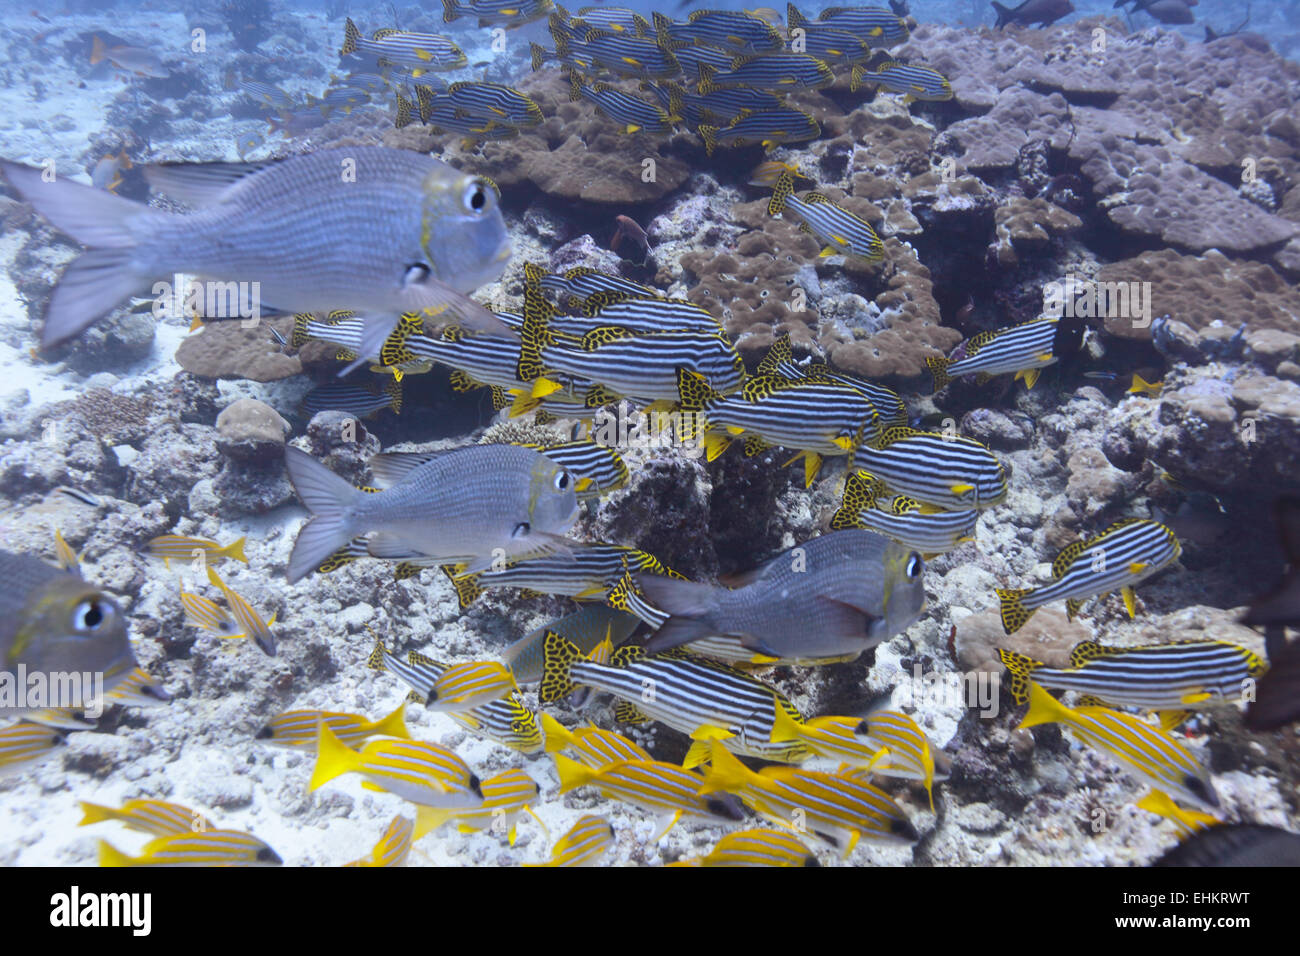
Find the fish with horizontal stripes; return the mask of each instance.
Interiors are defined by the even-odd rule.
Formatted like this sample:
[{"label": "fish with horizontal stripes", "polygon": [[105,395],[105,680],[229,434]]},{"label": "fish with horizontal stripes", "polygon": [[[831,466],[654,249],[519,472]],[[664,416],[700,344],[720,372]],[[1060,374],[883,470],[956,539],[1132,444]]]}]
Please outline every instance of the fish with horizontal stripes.
[{"label": "fish with horizontal stripes", "polygon": [[1219,825],[1220,821],[1212,815],[1178,806],[1169,795],[1158,789],[1152,789],[1142,798],[1134,806],[1170,820],[1181,838],[1210,827]]},{"label": "fish with horizontal stripes", "polygon": [[[548,273],[544,268],[534,263],[524,263],[524,280],[526,301],[529,288],[536,288],[553,293],[556,297],[560,307],[567,310],[582,309],[584,315],[594,315],[599,305],[587,309],[586,304],[589,298],[601,293],[609,293],[617,299],[657,299],[662,297],[660,291],[617,275],[586,267],[576,267],[561,274]],[[600,299],[598,304],[605,305],[607,300]],[[522,328],[522,321],[515,328]]]},{"label": "fish with horizontal stripes", "polygon": [[354,772],[360,774],[375,788],[423,806],[459,808],[473,808],[481,805],[483,798],[479,779],[455,752],[431,743],[386,738],[368,741],[360,753],[349,748],[338,739],[325,722],[320,725],[317,758],[308,789],[314,791],[343,774]]},{"label": "fish with horizontal stripes", "polygon": [[1070,544],[1059,553],[1052,565],[1053,582],[1038,588],[1024,589],[996,589],[1003,626],[1008,635],[1017,631],[1039,607],[1057,600],[1066,600],[1067,618],[1072,620],[1088,599],[1120,590],[1130,618],[1136,615],[1134,586],[1176,560],[1181,555],[1181,546],[1176,536],[1167,526],[1150,519],[1124,519],[1113,524],[1096,536]]},{"label": "fish with horizontal stripes", "polygon": [[810,32],[825,28],[847,31],[876,48],[888,47],[907,41],[909,34],[908,27],[902,18],[890,10],[882,7],[833,7],[823,10],[816,21],[810,21],[791,3],[787,3],[787,25],[791,31],[802,28]]},{"label": "fish with horizontal stripes", "polygon": [[395,414],[400,414],[403,402],[401,379],[393,377],[381,385],[378,391],[363,386],[340,383],[330,383],[313,389],[305,395],[300,404],[304,416],[311,417],[323,411],[340,411],[358,418],[369,418],[384,410],[390,410]]},{"label": "fish with horizontal stripes", "polygon": [[404,703],[385,717],[375,721],[356,714],[315,710],[297,710],[284,712],[271,719],[255,734],[255,738],[270,745],[292,748],[315,749],[320,725],[325,724],[343,744],[349,747],[361,745],[371,737],[379,736],[411,739],[404,720],[405,708]]},{"label": "fish with horizontal stripes", "polygon": [[502,26],[508,29],[520,27],[550,14],[554,6],[552,0],[442,0],[444,22],[451,23],[462,17],[477,18],[478,27]]},{"label": "fish with horizontal stripes", "polygon": [[872,476],[883,480],[890,490],[939,509],[964,510],[984,510],[1001,503],[1006,497],[1008,468],[983,444],[973,439],[946,433],[921,431],[906,427],[897,426],[884,430],[877,445],[859,448],[857,460],[862,469]]},{"label": "fish with horizontal stripes", "polygon": [[799,222],[801,230],[815,237],[823,246],[819,256],[846,255],[869,262],[883,259],[883,244],[871,225],[821,193],[811,192],[801,199],[793,193],[793,173],[785,172],[779,176],[768,206],[768,215],[775,216],[788,214]]},{"label": "fish with horizontal stripes", "polygon": [[243,551],[246,539],[242,536],[224,547],[211,539],[180,535],[168,534],[153,538],[146,545],[146,553],[151,557],[163,559],[166,566],[170,569],[170,560],[190,560],[201,559],[207,565],[219,565],[225,560],[230,559],[249,564]]},{"label": "fish with horizontal stripes", "polygon": [[413,361],[425,360],[434,362],[459,372],[478,385],[495,386],[505,389],[525,386],[516,376],[519,357],[519,340],[486,336],[466,335],[458,328],[446,328],[439,334],[424,334],[420,321],[405,316],[379,349],[378,362],[385,367],[399,367]]},{"label": "fish with horizontal stripes", "polygon": [[210,565],[207,569],[207,575],[210,583],[221,591],[233,618],[241,634],[252,639],[263,652],[269,656],[276,657],[276,639],[272,628],[277,617],[274,613],[268,621],[263,619],[246,599],[228,586]]},{"label": "fish with horizontal stripes", "polygon": [[574,15],[568,18],[571,25],[584,36],[587,28],[613,32],[627,32],[640,36],[649,36],[652,31],[651,24],[639,13],[623,7],[584,6],[576,11]]},{"label": "fish with horizontal stripes", "polygon": [[467,65],[466,55],[450,38],[435,34],[408,32],[390,28],[376,31],[371,38],[366,38],[349,17],[345,22],[345,40],[339,52],[341,56],[363,53],[377,57],[380,65],[397,65],[412,68],[412,75],[418,76],[425,71],[455,70]]},{"label": "fish with horizontal stripes", "polygon": [[784,144],[810,141],[820,137],[821,127],[813,116],[798,109],[781,107],[744,113],[722,128],[702,123],[697,129],[709,156],[720,146],[741,147],[757,143],[769,150]]},{"label": "fish with horizontal stripes", "polygon": [[1141,717],[1098,706],[1067,707],[1031,680],[1028,691],[1029,708],[1017,729],[1052,723],[1062,723],[1087,745],[1120,761],[1156,788],[1175,798],[1209,809],[1219,808],[1220,801],[1208,772],[1185,747],[1166,731],[1151,725]]},{"label": "fish with horizontal stripes", "polygon": [[1054,668],[1020,653],[1002,649],[997,652],[1009,674],[1008,690],[1016,704],[1026,703],[1030,679],[1049,690],[1070,691],[1103,701],[1110,706],[1133,707],[1149,711],[1177,711],[1242,700],[1257,679],[1265,674],[1269,666],[1260,656],[1240,645],[1218,640],[1189,640],[1149,646],[1129,647],[1106,646],[1089,640],[1073,647],[1067,668]]},{"label": "fish with horizontal stripes", "polygon": [[889,92],[903,94],[905,104],[915,101],[947,101],[954,95],[950,84],[946,77],[930,67],[891,61],[879,65],[876,70],[868,70],[862,63],[854,66],[851,73],[850,88],[856,92],[861,86],[872,84]]},{"label": "fish with horizontal stripes", "polygon": [[431,687],[425,701],[426,709],[437,712],[462,712],[511,695],[516,689],[516,683],[510,670],[497,661],[470,661],[446,666]]},{"label": "fish with horizontal stripes", "polygon": [[717,71],[706,64],[701,64],[699,70],[701,77],[697,85],[698,93],[705,94],[724,87],[744,87],[781,93],[815,90],[830,86],[834,81],[834,75],[825,61],[806,54],[782,52],[752,57],[738,57],[727,71]]},{"label": "fish with horizontal stripes", "polygon": [[[743,87],[714,89],[703,95],[682,90],[680,96],[685,105],[682,109],[670,108],[670,112],[684,117],[688,114],[682,110],[691,110],[699,113],[701,123],[710,123],[725,127],[748,113],[780,111],[786,107],[782,96],[774,92]],[[673,96],[673,86],[669,86],[669,93]]]},{"label": "fish with horizontal stripes", "polygon": [[802,35],[792,38],[790,45],[792,52],[805,53],[833,65],[852,65],[865,62],[871,58],[874,52],[870,43],[848,30],[822,26],[804,28]]},{"label": "fish with horizontal stripes", "polygon": [[1083,321],[1076,319],[1047,318],[1034,320],[1009,327],[980,333],[960,344],[951,357],[927,357],[926,364],[931,372],[936,393],[961,375],[976,374],[978,383],[982,384],[998,374],[1014,373],[1014,380],[1024,379],[1027,388],[1032,389],[1040,374],[1041,369],[1056,363],[1064,356],[1076,353],[1081,346],[1084,330]]},{"label": "fish with horizontal stripes", "polygon": [[180,804],[150,799],[134,799],[127,801],[119,808],[105,806],[86,801],[78,801],[84,815],[77,826],[85,826],[106,821],[120,822],[131,829],[159,836],[215,829],[212,823],[200,813]]},{"label": "fish with horizontal stripes", "polygon": [[703,46],[723,49],[738,55],[771,53],[784,49],[784,38],[772,25],[762,18],[743,11],[693,10],[685,22],[674,21],[656,10],[652,15],[659,44],[666,49],[674,50],[687,46]]},{"label": "fish with horizontal stripes", "polygon": [[104,867],[149,866],[223,866],[280,865],[283,861],[271,847],[251,833],[231,830],[215,829],[197,832],[169,834],[155,838],[145,845],[138,856],[132,857],[122,852],[106,841],[99,841],[99,866]]},{"label": "fish with horizontal stripes", "polygon": [[706,65],[719,72],[728,71],[735,59],[735,54],[719,48],[704,46],[688,46],[674,50],[674,55],[681,67],[682,72],[688,84],[696,85],[701,77],[700,68]]},{"label": "fish with horizontal stripes", "polygon": [[198,594],[184,591],[182,587],[179,593],[180,601],[184,609],[187,624],[207,630],[213,631],[223,638],[233,639],[245,636],[230,613],[215,601]]},{"label": "fish with horizontal stripes", "polygon": [[595,68],[589,57],[582,53],[575,53],[572,44],[579,42],[581,37],[576,38],[562,45],[564,52],[548,49],[535,42],[529,43],[532,72],[538,72],[548,62],[553,60],[558,62],[563,69],[585,73],[592,72]]},{"label": "fish with horizontal stripes", "polygon": [[789,333],[783,333],[775,341],[756,369],[758,375],[774,374],[796,380],[839,382],[862,393],[876,406],[882,428],[908,425],[909,418],[906,406],[899,394],[890,388],[838,371],[823,363],[799,364],[793,360]]},{"label": "fish with horizontal stripes", "polygon": [[455,822],[460,833],[471,833],[486,830],[505,835],[510,846],[515,845],[517,819],[525,812],[532,813],[531,806],[540,794],[540,785],[520,768],[510,768],[482,781],[483,802],[480,806],[469,808],[438,808],[423,806],[417,807],[414,839],[418,839],[448,822]]},{"label": "fish with horizontal stripes", "polygon": [[723,334],[723,328],[713,314],[688,300],[671,299],[656,295],[652,297],[634,296],[627,292],[606,290],[590,292],[579,302],[582,315],[562,315],[542,295],[542,287],[539,283],[526,288],[524,300],[525,323],[533,315],[537,324],[544,324],[548,331],[559,340],[581,340],[599,328],[616,328],[634,334],[685,331],[694,331],[709,334]]},{"label": "fish with horizontal stripes", "polygon": [[105,695],[107,700],[126,706],[157,706],[167,703],[172,698],[156,679],[137,666],[124,679]]},{"label": "fish with horizontal stripes", "polygon": [[408,856],[413,840],[415,825],[413,820],[400,814],[393,818],[370,853],[365,857],[343,864],[346,867],[396,867],[404,864]]},{"label": "fish with horizontal stripes", "polygon": [[625,133],[629,134],[641,131],[661,134],[671,132],[675,121],[663,109],[638,97],[603,82],[583,84],[577,72],[570,74],[570,100],[574,102],[585,100],[589,102],[604,116],[613,122]]},{"label": "fish with horizontal stripes", "polygon": [[919,840],[919,834],[899,805],[886,793],[862,780],[847,776],[787,767],[770,766],[756,772],[746,767],[718,741],[713,741],[711,752],[711,762],[705,773],[704,793],[730,792],[738,795],[747,806],[774,823],[818,837],[841,851],[846,859],[860,840],[890,845],[909,845]]},{"label": "fish with horizontal stripes", "polygon": [[295,109],[299,104],[292,96],[280,87],[255,80],[244,79],[239,82],[240,89],[249,97],[259,101],[277,111]]},{"label": "fish with horizontal stripes", "polygon": [[759,828],[728,834],[721,838],[711,851],[705,856],[672,864],[673,866],[725,867],[820,867],[816,856],[799,838],[788,830]]},{"label": "fish with horizontal stripes", "polygon": [[545,749],[548,754],[567,750],[586,766],[596,768],[623,761],[653,761],[651,755],[637,744],[621,734],[589,724],[571,729],[565,727],[548,714],[542,713],[541,722],[545,735]]},{"label": "fish with horizontal stripes", "polygon": [[[615,718],[628,723],[655,720],[696,739],[720,739],[728,749],[760,759],[799,762],[811,754],[802,743],[771,742],[774,712],[779,708],[801,720],[794,706],[778,691],[743,672],[720,663],[677,650],[649,656],[642,647],[628,645],[613,651],[607,665],[582,657],[578,647],[551,631],[544,640],[544,670],[538,697],[543,704],[565,698],[581,685],[619,698]],[[691,766],[703,756],[702,752],[695,753]]]},{"label": "fish with horizontal stripes", "polygon": [[24,720],[0,729],[0,777],[24,770],[30,765],[48,758],[66,744],[66,730]]},{"label": "fish with horizontal stripes", "polygon": [[862,769],[871,774],[880,774],[918,781],[923,785],[929,798],[930,808],[934,809],[932,788],[935,779],[947,779],[936,768],[935,751],[927,735],[911,716],[896,710],[882,710],[871,714],[863,720],[856,733],[865,737],[868,744],[876,750],[872,760]]},{"label": "fish with horizontal stripes", "polygon": [[949,511],[928,511],[913,498],[887,495],[884,482],[865,472],[859,471],[848,475],[841,505],[831,519],[831,529],[868,528],[920,552],[928,559],[975,540],[979,512],[975,510]]},{"label": "fish with horizontal stripes", "polygon": [[571,55],[590,63],[592,67],[605,69],[620,76],[642,79],[671,79],[680,73],[680,64],[672,53],[660,47],[654,38],[631,36],[630,34],[589,29],[581,40],[573,41],[563,34],[553,34],[557,55],[563,59]]},{"label": "fish with horizontal stripes", "polygon": [[613,827],[604,817],[589,814],[581,817],[555,844],[548,860],[540,863],[524,863],[524,867],[579,867],[596,865],[607,853],[614,844],[616,837]]},{"label": "fish with horizontal stripes", "polygon": [[628,468],[621,455],[611,447],[586,439],[550,444],[519,443],[524,447],[533,448],[567,470],[577,481],[579,486],[575,489],[579,500],[594,499],[625,486],[629,479]]},{"label": "fish with horizontal stripes", "polygon": [[582,654],[587,655],[607,638],[614,647],[622,644],[638,626],[639,619],[632,614],[601,604],[586,604],[578,611],[541,625],[509,646],[502,654],[503,660],[511,669],[520,684],[540,682],[543,671],[543,645],[547,631],[555,631],[577,646]]},{"label": "fish with horizontal stripes", "polygon": [[705,430],[704,446],[708,460],[715,460],[738,436],[747,435],[745,450],[750,457],[775,445],[800,451],[787,465],[802,457],[805,462],[805,484],[809,487],[820,469],[823,456],[851,456],[860,445],[878,440],[880,433],[876,408],[862,393],[838,384],[793,381],[775,376],[757,376],[746,381],[740,393],[727,396],[717,395],[699,375],[682,370],[679,374],[679,405],[683,412],[695,412],[694,418],[685,418],[683,441],[693,439],[697,427]]},{"label": "fish with horizontal stripes", "polygon": [[444,101],[457,111],[462,111],[468,116],[493,121],[511,126],[528,127],[539,125],[545,120],[538,104],[524,93],[503,84],[477,81],[462,81],[450,84],[446,93],[438,97],[439,104]]}]

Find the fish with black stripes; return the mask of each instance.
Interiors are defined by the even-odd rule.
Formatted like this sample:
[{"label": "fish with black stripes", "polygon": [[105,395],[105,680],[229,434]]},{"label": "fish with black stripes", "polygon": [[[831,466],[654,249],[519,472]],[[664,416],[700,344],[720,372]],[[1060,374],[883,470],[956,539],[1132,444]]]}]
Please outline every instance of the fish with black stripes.
[{"label": "fish with black stripes", "polygon": [[570,74],[571,91],[570,100],[574,102],[585,100],[589,102],[604,116],[613,122],[627,135],[641,131],[656,134],[664,134],[672,131],[674,120],[660,107],[608,84],[600,82],[585,85],[576,72]]},{"label": "fish with black stripes", "polygon": [[823,246],[819,257],[840,255],[853,257],[866,262],[874,262],[883,258],[883,244],[871,225],[821,193],[811,192],[801,199],[793,193],[794,174],[787,172],[780,174],[768,207],[768,215],[775,216],[788,214],[799,222],[801,230],[815,237]]},{"label": "fish with black stripes", "polygon": [[672,50],[687,46],[703,46],[723,49],[738,55],[766,54],[782,50],[785,45],[784,38],[772,25],[762,18],[743,11],[719,10],[694,10],[685,22],[674,21],[658,11],[653,12],[653,23],[660,46]]},{"label": "fish with black stripes", "polygon": [[808,54],[781,52],[760,56],[735,58],[729,70],[718,71],[702,63],[699,69],[701,76],[697,88],[699,93],[706,94],[724,87],[744,87],[781,93],[815,90],[830,86],[834,81],[834,75],[827,63]]},{"label": "fish with black stripes", "polygon": [[889,61],[879,65],[874,71],[861,64],[855,65],[851,73],[850,89],[855,92],[863,85],[874,85],[889,92],[903,94],[905,105],[915,101],[937,102],[952,99],[954,94],[947,78],[932,68],[920,65]]},{"label": "fish with black stripes", "polygon": [[906,405],[898,393],[889,388],[834,369],[823,363],[799,364],[793,360],[789,333],[783,333],[775,341],[756,369],[758,375],[776,374],[793,380],[828,381],[845,385],[864,394],[875,406],[880,417],[881,427],[907,426],[910,421]]},{"label": "fish with black stripes", "polygon": [[707,155],[711,155],[720,146],[741,147],[758,143],[769,150],[783,144],[810,141],[819,137],[822,129],[814,117],[798,109],[782,107],[774,109],[743,113],[725,127],[720,128],[703,123],[696,129],[704,143]]},{"label": "fish with black stripes", "polygon": [[877,444],[860,448],[857,459],[862,470],[884,481],[888,488],[898,494],[913,498],[932,508],[955,510],[985,510],[1001,503],[1006,499],[1008,468],[983,443],[947,432],[928,432],[901,426],[885,429]]},{"label": "fish with black stripes", "polygon": [[848,475],[841,505],[831,519],[831,529],[868,528],[920,552],[928,559],[975,540],[979,510],[937,511],[923,508],[914,498],[889,495],[884,482],[865,472],[859,471]]},{"label": "fish with black stripes", "polygon": [[787,3],[787,23],[789,30],[803,29],[810,32],[825,28],[847,31],[875,48],[889,47],[906,41],[909,36],[909,30],[904,20],[892,11],[881,7],[833,7],[823,10],[816,21],[810,21],[791,3]]},{"label": "fish with black stripes", "polygon": [[1048,318],[1034,320],[1005,328],[980,333],[963,342],[950,357],[928,357],[926,362],[934,381],[934,391],[939,391],[957,377],[975,373],[981,385],[999,374],[1014,373],[1014,380],[1024,379],[1027,388],[1033,389],[1042,369],[1078,352],[1082,344],[1084,329],[1082,320],[1071,318]]}]

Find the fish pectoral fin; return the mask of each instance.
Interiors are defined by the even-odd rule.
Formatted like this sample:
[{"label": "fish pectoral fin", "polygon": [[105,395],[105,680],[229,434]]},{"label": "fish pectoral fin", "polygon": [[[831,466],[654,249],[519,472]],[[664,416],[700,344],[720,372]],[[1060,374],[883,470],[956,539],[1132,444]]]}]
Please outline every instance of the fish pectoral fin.
[{"label": "fish pectoral fin", "polygon": [[682,814],[680,810],[659,817],[661,828],[651,840],[652,843],[657,844],[675,825]]},{"label": "fish pectoral fin", "polygon": [[736,736],[733,732],[725,728],[714,725],[703,724],[690,734],[691,739],[697,741],[725,740]]},{"label": "fish pectoral fin", "polygon": [[1134,562],[1130,564],[1128,569],[1131,574],[1141,574],[1150,564],[1143,562]]},{"label": "fish pectoral fin", "polygon": [[962,495],[974,490],[975,486],[968,483],[955,483],[949,486],[952,493],[956,495]]},{"label": "fish pectoral fin", "polygon": [[1212,694],[1203,690],[1185,692],[1180,698],[1180,702],[1185,705],[1192,705],[1202,703],[1213,698]]}]

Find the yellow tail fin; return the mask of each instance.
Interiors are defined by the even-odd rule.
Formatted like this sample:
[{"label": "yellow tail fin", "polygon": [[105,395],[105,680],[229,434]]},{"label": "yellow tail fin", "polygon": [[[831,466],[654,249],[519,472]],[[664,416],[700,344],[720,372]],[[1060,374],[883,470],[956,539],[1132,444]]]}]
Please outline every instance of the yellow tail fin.
[{"label": "yellow tail fin", "polygon": [[1045,690],[1031,680],[1028,691],[1029,709],[1017,729],[1030,727],[1048,723],[1066,722],[1074,716],[1072,711],[1053,697]]},{"label": "yellow tail fin", "polygon": [[363,758],[340,741],[324,721],[319,724],[317,760],[309,784],[309,791],[314,791],[328,782],[361,766]]}]

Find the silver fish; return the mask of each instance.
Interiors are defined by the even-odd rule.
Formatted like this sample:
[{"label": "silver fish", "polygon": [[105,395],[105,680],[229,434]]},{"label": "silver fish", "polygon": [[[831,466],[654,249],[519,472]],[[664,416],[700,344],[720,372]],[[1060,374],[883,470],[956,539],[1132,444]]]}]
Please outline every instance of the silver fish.
[{"label": "silver fish", "polygon": [[652,653],[715,635],[738,637],[746,648],[774,658],[811,660],[839,658],[856,654],[906,629],[918,618],[924,604],[922,555],[873,532],[855,529],[830,532],[780,555],[750,575],[736,590],[643,574],[638,580],[649,602],[673,615],[645,644]]},{"label": "silver fish", "polygon": [[90,248],[64,271],[49,300],[41,343],[47,347],[66,342],[149,282],[180,272],[223,283],[255,283],[259,301],[293,313],[349,308],[384,313],[427,312],[441,322],[511,336],[507,326],[464,294],[499,277],[511,252],[495,188],[484,178],[460,172],[432,157],[406,150],[356,146],[297,155],[277,162],[151,166],[145,176],[156,189],[198,207],[191,215],[178,215],[61,178],[46,183],[41,170],[0,159],[0,168],[19,195],[56,226]]}]

